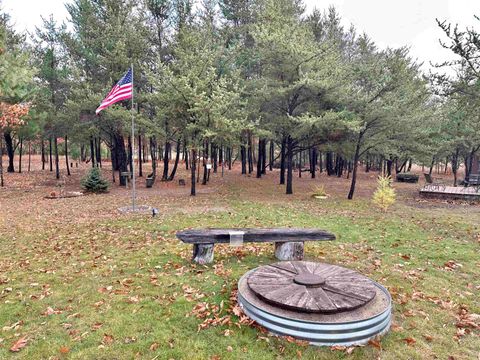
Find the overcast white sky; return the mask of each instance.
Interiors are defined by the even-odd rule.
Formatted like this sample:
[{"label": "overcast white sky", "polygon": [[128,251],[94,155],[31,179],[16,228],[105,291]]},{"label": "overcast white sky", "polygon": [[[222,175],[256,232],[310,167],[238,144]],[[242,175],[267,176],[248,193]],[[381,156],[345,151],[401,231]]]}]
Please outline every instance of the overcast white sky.
[{"label": "overcast white sky", "polygon": [[[424,69],[428,69],[428,61],[441,62],[452,57],[448,50],[442,49],[438,42],[439,37],[442,37],[442,31],[436,26],[435,18],[443,19],[461,26],[475,26],[480,32],[480,22],[474,20],[473,14],[480,16],[480,0],[304,0],[310,12],[315,6],[319,9],[326,9],[333,4],[341,15],[345,25],[354,24],[358,32],[365,32],[381,47],[391,46],[396,47],[405,45],[410,46],[412,56],[425,63]],[[17,29],[21,31],[26,30],[33,31],[34,27],[40,24],[40,16],[48,17],[52,13],[57,20],[64,20],[68,16],[64,6],[65,0],[0,0],[4,11],[10,14]]]}]

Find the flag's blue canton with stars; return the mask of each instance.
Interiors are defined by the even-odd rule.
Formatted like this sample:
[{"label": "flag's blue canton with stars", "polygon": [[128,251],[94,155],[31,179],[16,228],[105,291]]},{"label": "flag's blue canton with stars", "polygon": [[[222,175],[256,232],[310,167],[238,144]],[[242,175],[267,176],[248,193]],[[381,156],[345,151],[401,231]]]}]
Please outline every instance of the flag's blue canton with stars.
[{"label": "flag's blue canton with stars", "polygon": [[126,73],[117,83],[112,89],[96,110],[96,115],[102,110],[112,105],[117,102],[131,98],[133,94],[133,76],[132,69],[130,68]]}]

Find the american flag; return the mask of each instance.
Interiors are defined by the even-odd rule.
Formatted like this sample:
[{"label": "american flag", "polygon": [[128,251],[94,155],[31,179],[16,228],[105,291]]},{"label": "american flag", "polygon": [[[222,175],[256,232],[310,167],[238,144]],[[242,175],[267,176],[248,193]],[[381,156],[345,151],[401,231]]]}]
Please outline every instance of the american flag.
[{"label": "american flag", "polygon": [[101,103],[99,107],[95,110],[97,115],[102,110],[122,100],[125,100],[133,97],[133,76],[132,69],[130,68],[126,73],[117,83],[111,90],[106,97]]}]

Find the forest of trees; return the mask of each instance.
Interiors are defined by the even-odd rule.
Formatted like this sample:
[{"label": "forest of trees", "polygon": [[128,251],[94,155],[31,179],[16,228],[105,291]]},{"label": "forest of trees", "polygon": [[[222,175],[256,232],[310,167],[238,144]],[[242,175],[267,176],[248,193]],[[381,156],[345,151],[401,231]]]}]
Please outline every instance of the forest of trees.
[{"label": "forest of trees", "polygon": [[[293,193],[294,173],[304,171],[314,178],[317,171],[325,171],[332,176],[345,176],[352,180],[348,198],[353,198],[359,164],[367,171],[382,170],[389,174],[409,170],[412,164],[423,165],[431,172],[435,164],[450,165],[457,183],[457,171],[462,164],[467,178],[480,143],[480,35],[473,29],[461,29],[437,19],[442,45],[457,54],[456,61],[433,65],[431,74],[422,73],[420,64],[410,56],[408,48],[380,48],[365,34],[360,34],[352,27],[346,29],[334,7],[306,13],[301,0],[69,0],[66,5],[70,18],[60,25],[51,16],[32,34],[19,34],[13,30],[8,14],[0,13],[0,151],[8,156],[8,164],[2,164],[0,155],[0,173],[3,186],[3,172],[22,171],[21,158],[26,151],[41,154],[43,167],[59,179],[61,171],[69,175],[71,159],[91,162],[91,166],[101,166],[102,152],[110,157],[114,171],[127,172],[134,158],[139,159],[138,173],[143,177],[142,161],[152,160],[153,175],[164,181],[173,181],[180,159],[191,172],[191,194],[195,195],[197,181],[205,185],[211,176],[206,164],[211,164],[213,172],[230,168],[235,161],[241,164],[242,173],[260,177],[277,166],[287,194]],[[127,101],[94,115],[96,107],[131,64],[135,70],[134,90],[137,133],[132,140],[129,131],[131,103]],[[132,141],[136,142],[138,153],[132,156]],[[114,176],[113,180],[122,183],[126,179]],[[65,155],[65,163],[60,163],[60,155]]]}]

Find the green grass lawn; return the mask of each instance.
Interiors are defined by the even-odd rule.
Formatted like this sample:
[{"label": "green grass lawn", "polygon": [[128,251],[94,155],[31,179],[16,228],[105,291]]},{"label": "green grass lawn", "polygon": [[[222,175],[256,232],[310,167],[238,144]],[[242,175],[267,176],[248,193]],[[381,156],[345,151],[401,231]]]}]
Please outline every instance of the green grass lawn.
[{"label": "green grass lawn", "polygon": [[[182,199],[179,206],[183,211],[162,212],[156,219],[143,215],[119,216],[75,222],[60,226],[36,219],[36,229],[18,225],[9,231],[5,222],[0,238],[0,358],[53,359],[288,359],[296,358],[311,359],[477,359],[480,351],[479,325],[480,250],[478,221],[451,211],[430,212],[399,201],[388,214],[380,213],[367,198],[350,201],[334,199],[318,200],[307,198],[284,203],[242,198],[240,189],[231,186],[229,197],[210,197],[204,211],[186,211],[199,200]],[[215,246],[215,262],[207,267],[190,263],[191,248],[175,239],[175,231],[190,227],[248,227],[318,227],[334,232],[338,238],[335,242],[306,243],[306,259],[342,265],[359,271],[386,286],[392,294],[394,305],[394,323],[390,332],[377,343],[352,349],[310,347],[270,335],[235,315],[235,290],[238,279],[249,269],[275,261],[272,244],[247,244],[241,248],[231,248],[227,245]],[[28,344],[17,353],[10,352],[11,345],[25,336]],[[90,197],[87,201],[92,207],[102,197]]]}]

